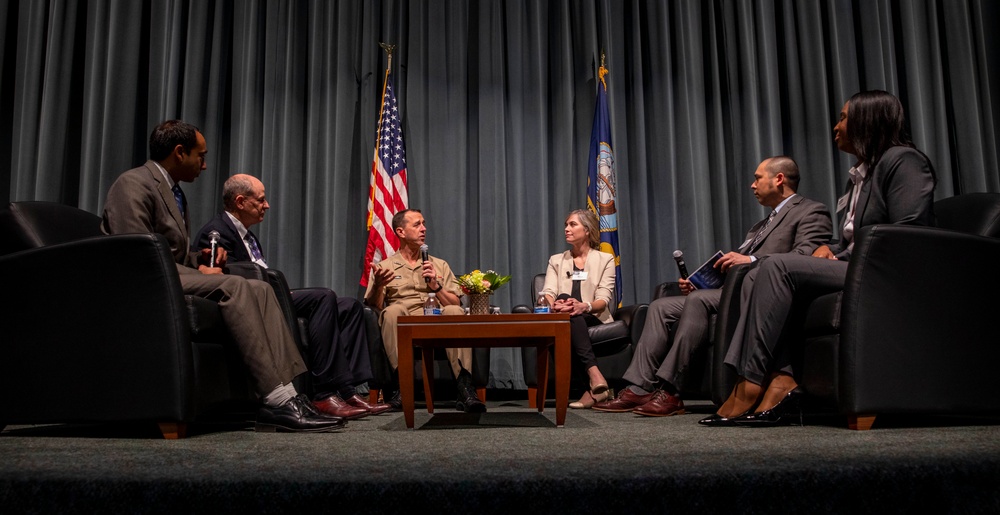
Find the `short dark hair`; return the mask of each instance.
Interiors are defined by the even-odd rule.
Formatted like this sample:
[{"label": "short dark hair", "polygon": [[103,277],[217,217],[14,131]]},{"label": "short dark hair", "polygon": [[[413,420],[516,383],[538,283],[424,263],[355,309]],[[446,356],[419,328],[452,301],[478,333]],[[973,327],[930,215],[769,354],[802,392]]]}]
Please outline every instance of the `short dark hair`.
[{"label": "short dark hair", "polygon": [[847,136],[853,146],[859,162],[867,163],[870,168],[876,165],[885,151],[894,146],[913,146],[905,132],[905,117],[901,102],[893,95],[881,89],[857,93],[848,100]]},{"label": "short dark hair", "polygon": [[179,120],[168,120],[157,125],[150,134],[149,141],[149,159],[156,161],[163,161],[171,154],[177,145],[181,145],[186,152],[190,152],[197,144],[197,134],[200,130],[193,125]]},{"label": "short dark hair", "polygon": [[779,173],[784,174],[785,182],[792,191],[797,191],[800,179],[799,167],[792,157],[782,155],[770,157],[766,161],[765,170],[773,177]]},{"label": "short dark hair", "polygon": [[393,233],[397,229],[403,226],[405,219],[406,214],[411,213],[421,213],[421,211],[417,209],[406,209],[396,213],[392,219],[392,227]]}]

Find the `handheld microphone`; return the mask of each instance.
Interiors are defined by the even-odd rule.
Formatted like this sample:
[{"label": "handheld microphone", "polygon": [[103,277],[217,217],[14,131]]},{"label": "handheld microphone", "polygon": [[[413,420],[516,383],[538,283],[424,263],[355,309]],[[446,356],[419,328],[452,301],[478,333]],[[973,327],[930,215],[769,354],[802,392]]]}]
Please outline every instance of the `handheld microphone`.
[{"label": "handheld microphone", "polygon": [[[428,245],[423,244],[420,246],[421,256],[422,262],[425,262],[429,260],[428,249]],[[424,276],[425,283],[429,283],[430,278]]]},{"label": "handheld microphone", "polygon": [[218,231],[212,230],[214,231],[209,232],[210,244],[210,262],[209,267],[214,268],[216,264],[217,253],[218,249],[218,245],[220,234]]},{"label": "handheld microphone", "polygon": [[681,278],[687,279],[689,275],[683,258],[683,254],[681,250],[676,250],[673,252],[673,256],[676,262]]}]

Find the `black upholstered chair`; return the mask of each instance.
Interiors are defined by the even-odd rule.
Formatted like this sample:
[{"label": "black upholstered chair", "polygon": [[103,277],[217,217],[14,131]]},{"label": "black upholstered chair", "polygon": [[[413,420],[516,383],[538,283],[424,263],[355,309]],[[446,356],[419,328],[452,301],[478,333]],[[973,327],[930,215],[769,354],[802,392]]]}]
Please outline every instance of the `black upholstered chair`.
[{"label": "black upholstered chair", "polygon": [[[976,414],[1000,412],[996,375],[1000,354],[994,317],[1000,310],[1000,275],[992,261],[1000,252],[1000,193],[974,193],[938,200],[934,206],[938,227],[921,227],[889,224],[866,227],[857,233],[843,291],[819,297],[794,317],[790,335],[804,341],[797,380],[806,390],[811,407],[834,409],[847,416],[851,429],[869,429],[878,413],[940,414]],[[716,356],[724,356],[732,336],[716,341]],[[729,384],[714,384],[714,391],[728,396],[734,377]]]},{"label": "black upholstered chair", "polygon": [[140,421],[158,422],[165,438],[183,437],[187,423],[222,412],[253,412],[257,404],[242,361],[224,326],[217,303],[183,294],[167,240],[156,234],[101,235],[99,217],[85,211],[52,202],[17,202],[0,211],[0,270],[8,302],[4,312],[4,335],[0,349],[0,426],[18,423],[90,423]]},{"label": "black upholstered chair", "polygon": [[[620,386],[624,374],[630,364],[635,346],[639,339],[645,321],[648,304],[640,304],[617,308],[611,305],[613,322],[590,327],[588,331],[600,371],[613,386]],[[537,356],[531,352],[521,352],[524,379],[528,387],[529,406],[534,407],[537,396]],[[533,277],[531,284],[532,303],[537,298],[544,285],[545,274],[539,274]],[[514,307],[513,312],[532,312],[533,308],[525,304]],[[574,360],[574,368],[579,367]],[[546,388],[551,392],[554,388]],[[549,375],[554,379],[554,374]]]}]

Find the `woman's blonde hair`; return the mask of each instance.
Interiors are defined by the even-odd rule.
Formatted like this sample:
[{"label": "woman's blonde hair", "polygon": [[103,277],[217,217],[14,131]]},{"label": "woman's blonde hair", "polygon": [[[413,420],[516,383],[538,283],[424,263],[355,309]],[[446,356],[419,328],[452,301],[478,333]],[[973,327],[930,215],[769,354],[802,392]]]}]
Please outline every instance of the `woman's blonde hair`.
[{"label": "woman's blonde hair", "polygon": [[571,216],[576,215],[588,233],[588,239],[589,245],[592,249],[599,250],[601,241],[600,238],[600,229],[599,220],[596,215],[592,211],[585,209],[577,209],[570,212],[566,218],[567,222]]}]

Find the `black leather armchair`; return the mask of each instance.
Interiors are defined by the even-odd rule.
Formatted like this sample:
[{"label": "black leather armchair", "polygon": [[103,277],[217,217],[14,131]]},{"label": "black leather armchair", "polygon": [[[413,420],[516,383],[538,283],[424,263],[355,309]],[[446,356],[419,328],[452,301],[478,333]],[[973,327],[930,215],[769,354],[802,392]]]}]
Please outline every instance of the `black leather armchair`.
[{"label": "black leather armchair", "polygon": [[[645,321],[648,304],[639,304],[619,308],[612,306],[613,322],[589,327],[589,333],[599,368],[606,379],[613,383],[620,383],[625,372],[630,364],[635,346],[638,342]],[[534,408],[537,395],[537,358],[534,353],[522,352],[523,375],[528,388],[529,405]],[[532,303],[544,286],[545,274],[539,274],[533,277],[531,285]],[[513,312],[532,312],[533,308],[526,305],[520,305],[513,308]],[[555,391],[551,387],[546,391]],[[574,367],[578,366],[574,361]]]},{"label": "black leather armchair", "polygon": [[210,413],[244,410],[251,414],[257,404],[240,355],[230,340],[216,303],[183,295],[167,241],[156,234],[101,235],[99,217],[81,210],[51,202],[17,202],[0,211],[0,272],[7,296],[3,342],[0,346],[0,427],[14,423],[40,423],[150,421],[158,422],[165,438],[184,437],[186,424]]},{"label": "black leather armchair", "polygon": [[[797,380],[808,393],[809,407],[835,410],[847,416],[850,429],[869,429],[878,413],[967,414],[1000,412],[995,376],[1000,354],[993,315],[1000,312],[1000,274],[992,264],[992,256],[1000,255],[1000,193],[974,193],[942,199],[934,205],[938,228],[886,224],[866,227],[858,231],[843,291],[819,297],[792,317],[793,323],[785,333],[804,342]],[[720,324],[715,344],[716,362],[721,363],[729,344],[738,315],[739,289],[732,300],[735,315],[728,309],[720,309],[730,320]],[[728,396],[735,378],[726,366],[720,366],[713,385],[714,394]]]},{"label": "black leather armchair", "polygon": [[848,270],[844,291],[815,299],[805,314],[801,383],[812,399],[834,407],[847,416],[851,429],[869,429],[878,413],[991,413],[1000,411],[996,374],[1000,356],[994,317],[1000,310],[1000,275],[991,259],[1000,254],[1000,194],[977,192],[936,201],[937,228],[877,224],[859,231]]}]

